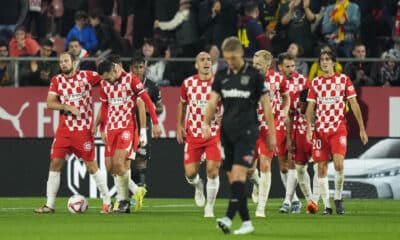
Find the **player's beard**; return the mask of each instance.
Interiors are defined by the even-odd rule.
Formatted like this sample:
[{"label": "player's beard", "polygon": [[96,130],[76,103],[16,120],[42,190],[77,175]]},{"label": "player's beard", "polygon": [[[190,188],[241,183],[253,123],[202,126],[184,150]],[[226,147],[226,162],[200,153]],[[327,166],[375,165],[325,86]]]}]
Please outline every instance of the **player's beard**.
[{"label": "player's beard", "polygon": [[73,71],[73,68],[72,67],[66,70],[62,70],[62,73],[66,75],[70,75]]}]

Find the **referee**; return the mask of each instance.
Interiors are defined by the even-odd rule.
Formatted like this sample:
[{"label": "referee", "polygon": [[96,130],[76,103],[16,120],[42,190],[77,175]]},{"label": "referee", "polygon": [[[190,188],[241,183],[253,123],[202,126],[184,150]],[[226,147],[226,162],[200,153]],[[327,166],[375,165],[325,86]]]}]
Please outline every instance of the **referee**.
[{"label": "referee", "polygon": [[218,102],[221,101],[224,109],[221,130],[221,140],[224,151],[225,158],[222,166],[227,172],[231,193],[227,210],[226,216],[217,219],[217,226],[225,233],[230,233],[231,224],[236,212],[239,212],[242,222],[241,227],[233,232],[235,234],[247,234],[253,232],[254,228],[250,220],[247,204],[247,198],[245,188],[248,168],[252,166],[256,140],[258,136],[258,125],[256,108],[258,101],[262,105],[270,133],[268,141],[270,149],[275,149],[276,143],[273,118],[270,101],[268,96],[264,78],[257,70],[245,62],[243,58],[244,51],[238,37],[230,37],[225,39],[222,45],[222,49],[224,58],[229,68],[218,71],[213,82],[211,96],[206,111],[202,131],[205,138],[210,137],[211,130],[210,125],[211,119],[213,119]]}]

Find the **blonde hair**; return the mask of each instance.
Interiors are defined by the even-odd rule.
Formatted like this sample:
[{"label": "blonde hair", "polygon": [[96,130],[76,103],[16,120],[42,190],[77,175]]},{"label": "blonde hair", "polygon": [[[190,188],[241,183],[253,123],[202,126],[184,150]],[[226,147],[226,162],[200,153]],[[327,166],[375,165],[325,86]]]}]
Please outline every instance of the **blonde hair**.
[{"label": "blonde hair", "polygon": [[254,55],[256,57],[258,57],[262,59],[267,63],[268,63],[268,64],[272,62],[273,56],[269,51],[265,50],[261,50],[257,51]]},{"label": "blonde hair", "polygon": [[237,37],[233,36],[232,36],[225,39],[222,44],[222,51],[226,51],[230,52],[235,51],[242,50],[243,48],[240,41]]}]

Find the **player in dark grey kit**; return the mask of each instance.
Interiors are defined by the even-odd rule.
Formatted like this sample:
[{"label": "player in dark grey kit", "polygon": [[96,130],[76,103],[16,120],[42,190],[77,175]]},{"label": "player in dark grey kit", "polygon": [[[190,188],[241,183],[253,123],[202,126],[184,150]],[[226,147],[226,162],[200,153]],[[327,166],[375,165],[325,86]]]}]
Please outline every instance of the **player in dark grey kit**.
[{"label": "player in dark grey kit", "polygon": [[270,149],[275,149],[276,145],[276,141],[274,129],[274,124],[270,101],[268,96],[264,78],[257,70],[245,62],[243,58],[243,48],[238,38],[234,37],[229,37],[223,41],[222,49],[224,58],[227,63],[228,68],[218,71],[213,82],[211,96],[206,110],[205,117],[202,127],[202,131],[205,138],[210,137],[210,123],[215,114],[215,110],[219,101],[222,102],[224,111],[223,114],[221,132],[221,140],[225,157],[223,163],[223,168],[227,171],[231,192],[229,203],[225,217],[217,218],[217,226],[225,233],[229,233],[233,218],[238,211],[242,221],[242,226],[233,232],[235,234],[247,234],[253,232],[254,228],[250,220],[247,204],[247,198],[245,188],[248,170],[252,165],[255,146],[258,135],[258,124],[256,108],[259,101],[263,108],[268,126],[271,130],[268,141]]},{"label": "player in dark grey kit", "polygon": [[[130,65],[130,71],[140,78],[143,84],[151,99],[155,106],[155,111],[157,115],[161,114],[163,110],[163,105],[160,90],[156,83],[155,83],[149,79],[147,79],[145,74],[146,72],[145,61],[143,57],[139,55],[132,58]],[[134,163],[134,167],[135,169],[133,177],[134,182],[139,186],[147,187],[146,186],[145,180],[147,168],[147,163],[151,158],[151,142],[152,126],[150,117],[148,111],[146,110],[147,131],[148,141],[147,145],[143,147],[139,147],[137,151],[136,157]]]}]

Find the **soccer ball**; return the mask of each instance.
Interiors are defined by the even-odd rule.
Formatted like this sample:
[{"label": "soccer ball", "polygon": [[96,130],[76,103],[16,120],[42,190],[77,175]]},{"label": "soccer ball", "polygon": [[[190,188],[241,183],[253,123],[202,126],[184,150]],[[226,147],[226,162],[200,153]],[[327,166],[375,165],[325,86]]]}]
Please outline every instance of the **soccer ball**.
[{"label": "soccer ball", "polygon": [[84,196],[80,195],[74,195],[69,198],[67,206],[69,211],[72,213],[82,213],[86,211],[88,207],[88,203]]}]

